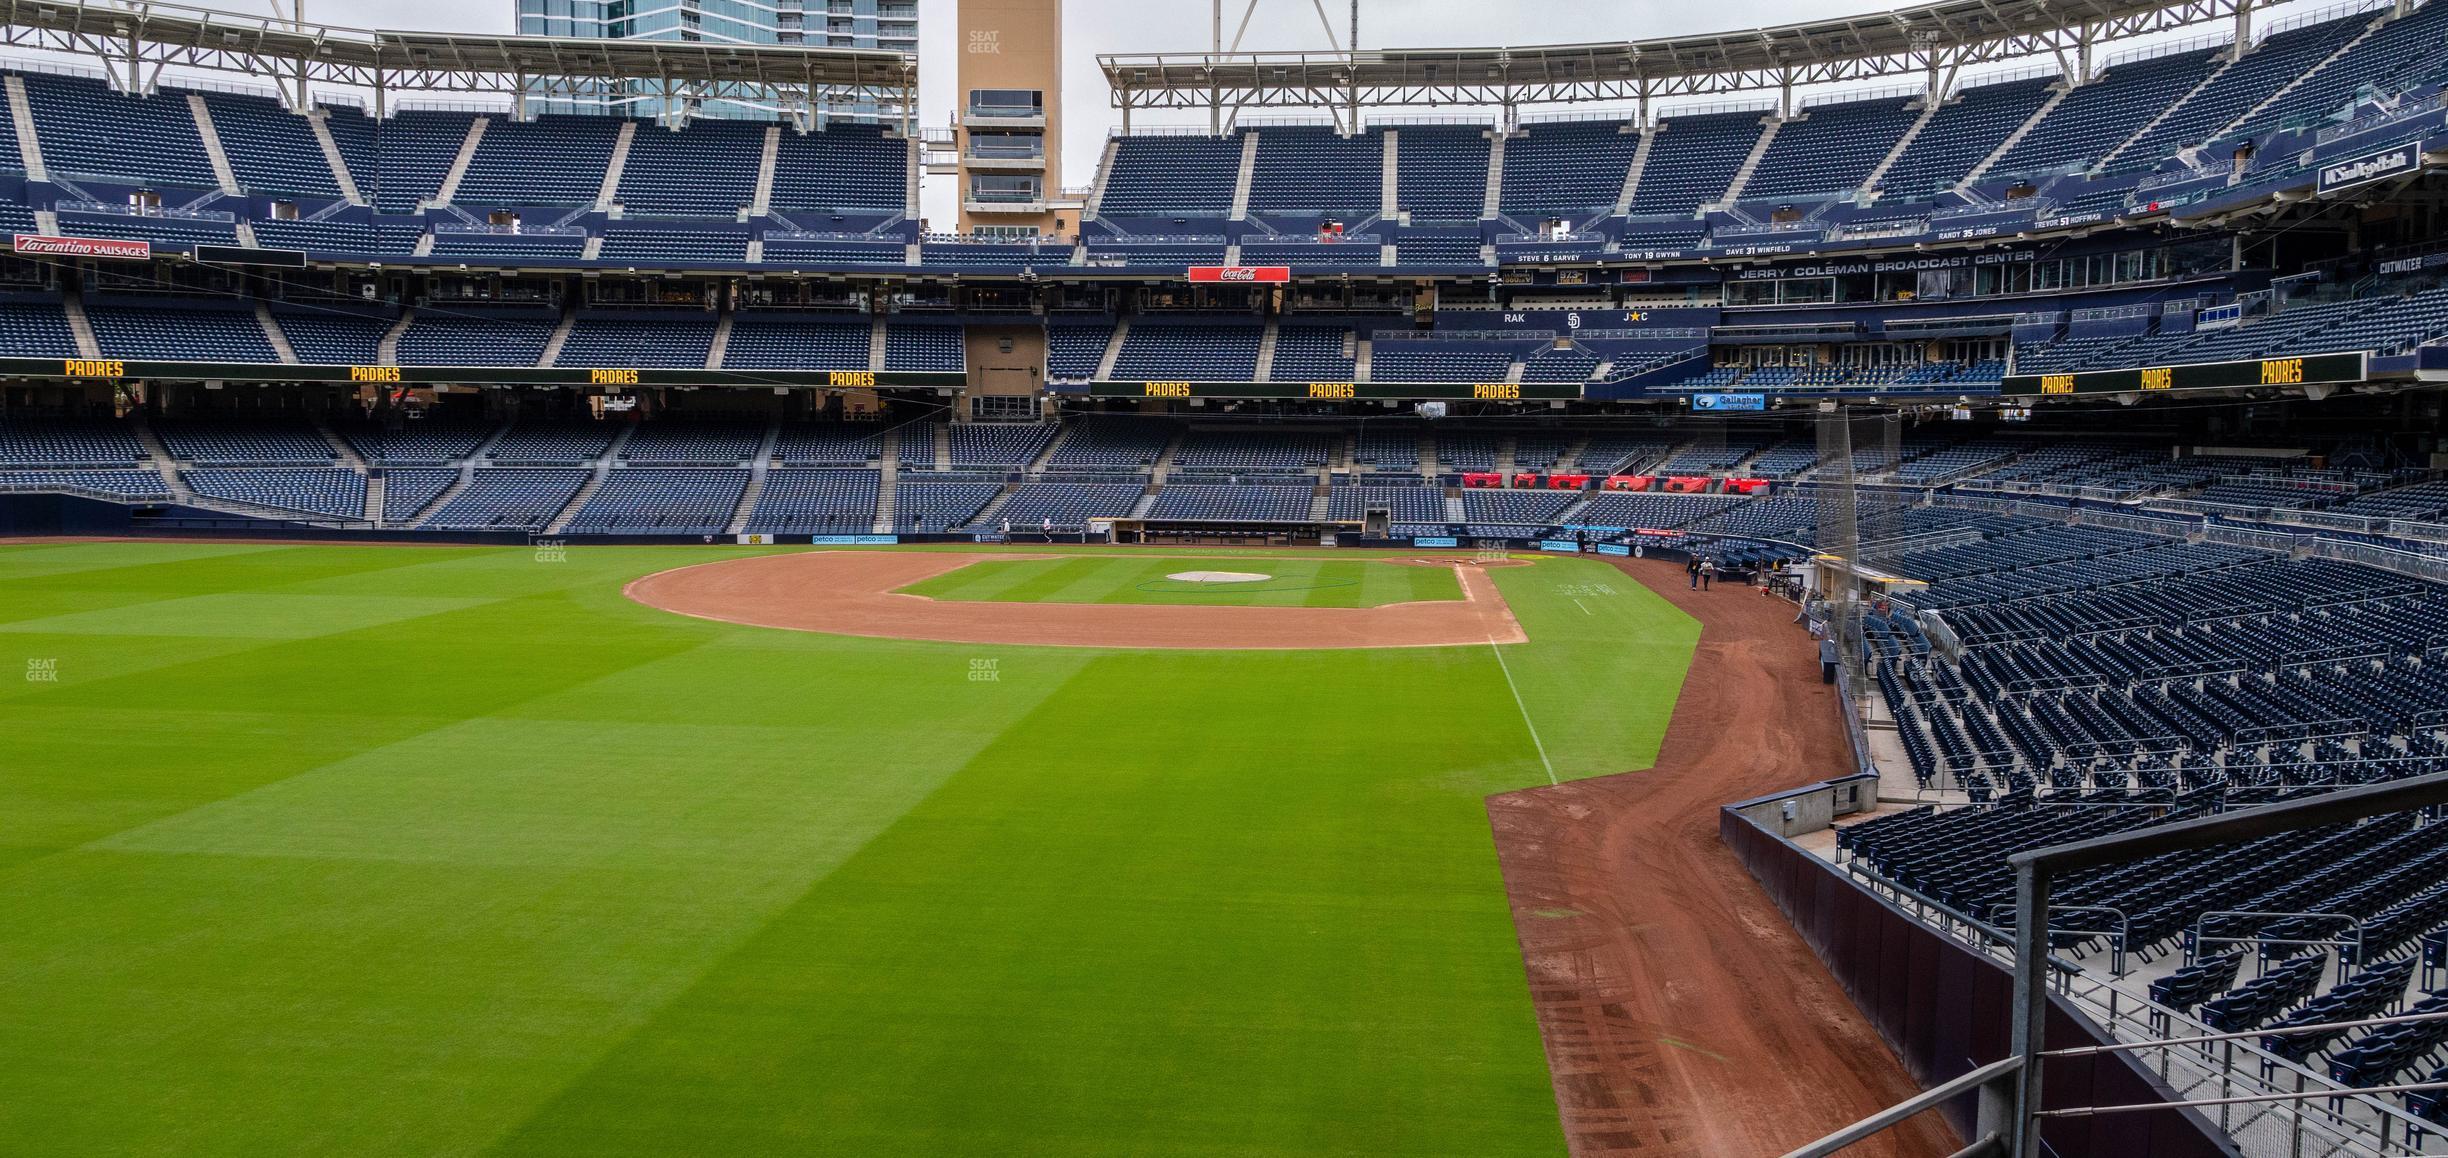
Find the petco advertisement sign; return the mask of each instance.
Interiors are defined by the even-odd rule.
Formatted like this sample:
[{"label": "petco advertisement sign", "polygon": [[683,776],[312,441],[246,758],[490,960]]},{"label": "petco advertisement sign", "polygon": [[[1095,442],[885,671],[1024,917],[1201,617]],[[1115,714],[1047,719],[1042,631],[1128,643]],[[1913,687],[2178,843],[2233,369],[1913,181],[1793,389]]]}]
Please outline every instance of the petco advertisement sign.
[{"label": "petco advertisement sign", "polygon": [[1291,274],[1288,266],[1193,266],[1188,268],[1189,281],[1193,283],[1288,283]]},{"label": "petco advertisement sign", "polygon": [[2323,165],[2318,174],[2316,192],[2324,194],[2365,184],[2416,169],[2417,163],[2417,147],[2409,143],[2360,158]]},{"label": "petco advertisement sign", "polygon": [[118,240],[40,235],[14,234],[14,253],[26,256],[71,257],[134,261],[151,260],[150,242],[141,240]]}]

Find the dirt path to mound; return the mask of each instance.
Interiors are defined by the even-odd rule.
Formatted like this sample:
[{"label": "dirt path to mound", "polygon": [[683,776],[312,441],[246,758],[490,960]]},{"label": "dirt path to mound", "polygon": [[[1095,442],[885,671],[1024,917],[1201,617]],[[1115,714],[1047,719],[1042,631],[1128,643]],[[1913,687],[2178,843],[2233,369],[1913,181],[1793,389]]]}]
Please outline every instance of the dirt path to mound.
[{"label": "dirt path to mound", "polygon": [[979,561],[1054,557],[1041,555],[814,551],[734,559],[659,572],[631,582],[623,592],[637,602],[681,614],[742,624],[869,637],[969,643],[1121,648],[1272,649],[1420,647],[1522,642],[1527,638],[1492,581],[1476,567],[1456,567],[1465,599],[1401,603],[1369,608],[1183,606],[952,601],[895,593],[900,588]]},{"label": "dirt path to mound", "polygon": [[[1774,1155],[1911,1096],[1918,1088],[1816,957],[1718,839],[1720,805],[1847,772],[1852,762],[1833,692],[1820,683],[1815,650],[1792,620],[1793,606],[1736,584],[1708,592],[1689,591],[1679,565],[1644,559],[1619,566],[1701,622],[1704,629],[1654,769],[1493,796],[1489,809],[1567,1137],[1575,1155]],[[1848,1152],[1853,1155],[1945,1155],[1961,1145],[1933,1114]]]}]

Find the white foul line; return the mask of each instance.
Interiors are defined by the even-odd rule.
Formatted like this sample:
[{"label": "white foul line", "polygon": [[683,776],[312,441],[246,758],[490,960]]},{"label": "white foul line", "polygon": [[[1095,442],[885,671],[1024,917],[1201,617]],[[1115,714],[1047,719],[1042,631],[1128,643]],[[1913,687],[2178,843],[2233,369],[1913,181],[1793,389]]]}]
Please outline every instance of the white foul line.
[{"label": "white foul line", "polygon": [[1572,600],[1575,604],[1577,608],[1581,609],[1585,615],[1590,615],[1594,614],[1577,598]]},{"label": "white foul line", "polygon": [[1558,778],[1515,682],[1511,675],[1501,647],[1491,641],[1489,645],[1499,664],[1523,720],[1533,742],[1551,785],[1560,784]]}]

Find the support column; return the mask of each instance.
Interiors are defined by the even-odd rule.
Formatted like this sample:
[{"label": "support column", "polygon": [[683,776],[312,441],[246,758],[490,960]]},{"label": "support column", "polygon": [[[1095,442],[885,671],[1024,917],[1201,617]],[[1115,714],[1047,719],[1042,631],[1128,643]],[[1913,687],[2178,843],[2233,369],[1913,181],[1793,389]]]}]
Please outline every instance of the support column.
[{"label": "support column", "polygon": [[2011,1158],[2035,1158],[2040,1152],[2038,1141],[2043,1069],[2039,1055],[2043,1045],[2047,1010],[2048,955],[2046,914],[2050,893],[2050,879],[2030,864],[2016,865],[2017,914],[2010,1052],[2024,1063],[2016,1076],[2015,1113],[2008,1148]]},{"label": "support column", "polygon": [[[302,54],[296,62],[294,103],[293,108],[296,113],[305,114],[313,109],[308,79],[309,61]],[[293,18],[296,30],[302,36],[312,35],[305,22],[305,0],[292,0]]]},{"label": "support column", "polygon": [[[1221,33],[1223,0],[1211,0],[1211,46],[1208,67],[1212,78],[1223,48]],[[1222,132],[1220,87],[1211,85],[1210,96],[1210,137],[1221,136]]]}]

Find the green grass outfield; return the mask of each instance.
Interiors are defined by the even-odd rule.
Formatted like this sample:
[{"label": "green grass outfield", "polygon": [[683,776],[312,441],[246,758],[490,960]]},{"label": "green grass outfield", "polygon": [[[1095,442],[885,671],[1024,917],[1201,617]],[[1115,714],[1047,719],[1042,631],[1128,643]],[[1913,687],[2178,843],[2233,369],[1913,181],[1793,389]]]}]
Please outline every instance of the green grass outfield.
[{"label": "green grass outfield", "polygon": [[[1563,1145],[1482,802],[1487,793],[1650,763],[1698,631],[1690,620],[1596,561],[1558,560],[1493,573],[1532,638],[1524,645],[1370,651],[1195,652],[976,647],[815,636],[664,615],[621,597],[625,580],[744,548],[578,548],[557,565],[511,549],[86,543],[0,548],[0,1147],[39,1155],[738,1155],[1561,1154]],[[1297,555],[1214,556],[1263,571]]]},{"label": "green grass outfield", "polygon": [[[1135,554],[981,561],[901,589],[907,593],[945,600],[1077,603],[1124,603],[1170,605],[1360,608],[1407,602],[1461,599],[1460,587],[1451,569],[1352,559],[1150,556]],[[1267,580],[1224,583],[1172,580],[1168,574],[1202,570],[1267,575]]]}]

